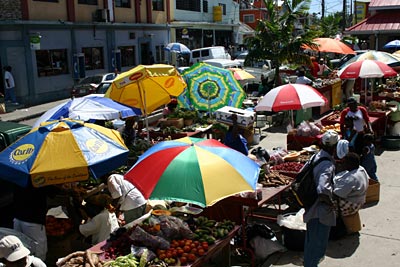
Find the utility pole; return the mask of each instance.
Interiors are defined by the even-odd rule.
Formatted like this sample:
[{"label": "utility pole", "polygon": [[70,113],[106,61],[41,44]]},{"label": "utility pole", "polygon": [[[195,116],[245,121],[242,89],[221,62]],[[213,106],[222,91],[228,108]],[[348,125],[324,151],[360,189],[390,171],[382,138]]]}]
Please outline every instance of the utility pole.
[{"label": "utility pole", "polygon": [[342,22],[343,20],[342,25],[342,30],[345,31],[346,27],[346,13],[347,1],[345,0],[343,0],[343,15]]},{"label": "utility pole", "polygon": [[321,3],[321,18],[324,18],[325,14],[325,0],[322,0]]}]

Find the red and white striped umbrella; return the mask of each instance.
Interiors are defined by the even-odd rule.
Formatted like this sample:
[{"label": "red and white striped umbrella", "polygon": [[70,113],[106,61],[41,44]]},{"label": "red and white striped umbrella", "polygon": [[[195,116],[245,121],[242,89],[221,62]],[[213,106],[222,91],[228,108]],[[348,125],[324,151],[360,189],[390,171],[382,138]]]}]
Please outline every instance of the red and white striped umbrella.
[{"label": "red and white striped umbrella", "polygon": [[397,75],[397,72],[392,68],[386,64],[380,61],[376,60],[370,60],[366,59],[366,60],[357,61],[350,64],[345,67],[338,72],[338,76],[342,79],[369,78],[392,77]]},{"label": "red and white striped umbrella", "polygon": [[327,102],[327,100],[322,94],[312,87],[307,85],[301,84],[286,84],[275,88],[268,92],[258,104],[255,108],[256,111],[273,111],[296,110],[319,106],[324,106]]}]

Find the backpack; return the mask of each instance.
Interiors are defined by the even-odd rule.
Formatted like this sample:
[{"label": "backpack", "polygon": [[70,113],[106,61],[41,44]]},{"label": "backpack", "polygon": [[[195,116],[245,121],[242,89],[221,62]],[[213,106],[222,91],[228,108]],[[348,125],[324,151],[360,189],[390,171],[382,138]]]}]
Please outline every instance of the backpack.
[{"label": "backpack", "polygon": [[314,162],[315,154],[303,167],[297,175],[296,174],[295,180],[292,184],[290,189],[299,205],[302,207],[307,208],[312,206],[318,198],[317,187],[314,180],[313,170],[315,166],[316,166],[321,162],[325,160],[331,160],[326,157],[322,157]]}]

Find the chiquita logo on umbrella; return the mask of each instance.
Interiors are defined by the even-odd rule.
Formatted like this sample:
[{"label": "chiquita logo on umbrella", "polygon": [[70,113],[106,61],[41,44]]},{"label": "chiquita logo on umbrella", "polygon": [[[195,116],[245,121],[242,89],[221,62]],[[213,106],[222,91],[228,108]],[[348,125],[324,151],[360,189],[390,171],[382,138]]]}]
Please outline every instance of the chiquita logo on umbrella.
[{"label": "chiquita logo on umbrella", "polygon": [[101,140],[97,139],[88,139],[86,142],[86,147],[87,145],[88,149],[94,153],[99,154],[103,154],[107,152],[108,151],[108,147],[107,143]]},{"label": "chiquita logo on umbrella", "polygon": [[35,150],[35,148],[33,144],[24,144],[14,149],[10,155],[10,162],[17,165],[22,164],[28,160],[33,154]]}]

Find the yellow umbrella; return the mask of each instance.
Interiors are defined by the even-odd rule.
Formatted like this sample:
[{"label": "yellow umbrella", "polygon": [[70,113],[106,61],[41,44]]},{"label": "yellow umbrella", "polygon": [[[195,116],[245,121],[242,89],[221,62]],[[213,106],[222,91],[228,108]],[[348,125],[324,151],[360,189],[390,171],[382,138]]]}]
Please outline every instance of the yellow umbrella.
[{"label": "yellow umbrella", "polygon": [[254,76],[248,72],[240,68],[229,68],[233,73],[235,78],[238,80],[254,79],[256,77]]},{"label": "yellow umbrella", "polygon": [[186,84],[179,73],[174,66],[162,64],[155,64],[153,65],[140,65],[128,71],[122,73],[115,78],[112,84],[106,93],[105,96],[123,104],[142,109],[143,114],[148,114],[160,107],[170,102],[170,96],[177,97],[182,93],[186,86]]}]

